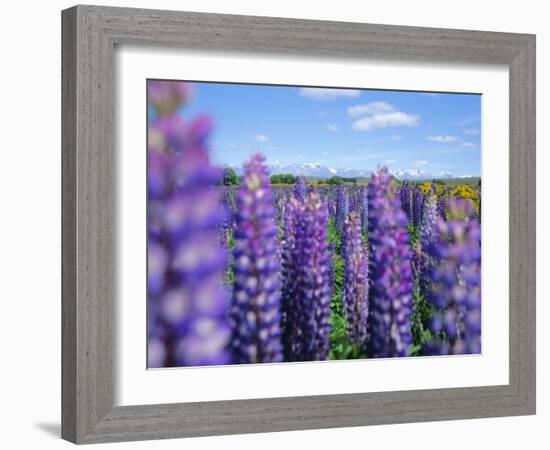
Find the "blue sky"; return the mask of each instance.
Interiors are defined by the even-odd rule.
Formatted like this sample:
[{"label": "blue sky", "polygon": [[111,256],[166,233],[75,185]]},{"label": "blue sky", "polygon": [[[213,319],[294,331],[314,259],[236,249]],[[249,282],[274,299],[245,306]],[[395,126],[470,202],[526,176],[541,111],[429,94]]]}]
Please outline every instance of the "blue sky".
[{"label": "blue sky", "polygon": [[317,163],[330,168],[374,169],[379,165],[387,165],[392,170],[420,169],[429,173],[450,172],[453,176],[480,175],[481,96],[473,94],[438,94],[373,90],[348,90],[214,83],[194,83],[194,95],[182,111],[183,116],[190,118],[200,114],[208,114],[213,118],[215,126],[211,141],[213,163],[238,166],[254,152],[259,151],[265,154],[270,165],[288,165],[298,163]]}]

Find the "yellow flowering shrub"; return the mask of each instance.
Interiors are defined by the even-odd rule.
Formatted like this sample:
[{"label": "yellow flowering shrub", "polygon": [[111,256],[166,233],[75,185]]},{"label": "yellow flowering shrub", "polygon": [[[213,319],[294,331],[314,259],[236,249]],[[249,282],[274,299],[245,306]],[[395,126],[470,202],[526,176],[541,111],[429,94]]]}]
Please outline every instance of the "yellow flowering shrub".
[{"label": "yellow flowering shrub", "polygon": [[[432,193],[432,182],[428,181],[426,181],[420,185],[420,187],[422,191],[425,195],[431,195]],[[436,190],[434,194],[438,195],[442,194],[445,189],[445,184],[435,183],[434,185]]]},{"label": "yellow flowering shrub", "polygon": [[451,196],[460,198],[465,199],[470,201],[478,213],[480,208],[480,199],[479,192],[473,188],[469,185],[460,185],[456,187],[451,191]]}]

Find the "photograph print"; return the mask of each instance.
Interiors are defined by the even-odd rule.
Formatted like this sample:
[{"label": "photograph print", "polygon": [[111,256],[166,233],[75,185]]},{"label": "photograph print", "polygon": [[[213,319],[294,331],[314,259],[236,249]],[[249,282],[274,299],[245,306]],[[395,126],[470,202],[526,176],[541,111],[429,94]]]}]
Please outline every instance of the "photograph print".
[{"label": "photograph print", "polygon": [[268,85],[150,79],[146,81],[147,114],[147,368],[154,368],[409,357],[425,357],[481,354],[481,95],[469,94]]}]

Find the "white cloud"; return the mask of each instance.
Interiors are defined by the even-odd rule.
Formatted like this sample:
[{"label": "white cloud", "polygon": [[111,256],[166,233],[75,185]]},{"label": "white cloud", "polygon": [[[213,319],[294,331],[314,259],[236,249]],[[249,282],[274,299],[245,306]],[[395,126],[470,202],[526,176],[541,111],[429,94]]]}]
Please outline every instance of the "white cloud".
[{"label": "white cloud", "polygon": [[378,128],[405,126],[417,126],[419,121],[419,116],[405,113],[398,111],[380,114],[370,115],[361,118],[355,121],[352,126],[353,129],[359,131],[367,131]]},{"label": "white cloud", "polygon": [[378,128],[405,126],[417,126],[419,122],[419,116],[398,111],[394,106],[386,102],[380,101],[376,101],[365,104],[357,105],[348,108],[348,114],[358,119],[352,125],[353,129],[359,131],[367,131]]},{"label": "white cloud", "polygon": [[255,136],[254,140],[257,142],[265,142],[269,141],[269,138],[267,136],[260,134],[259,134]]},{"label": "white cloud", "polygon": [[335,124],[331,123],[326,123],[325,126],[326,129],[331,132],[335,132],[339,131],[339,126]]},{"label": "white cloud", "polygon": [[394,159],[389,159],[384,161],[386,162],[384,163],[388,164],[392,164],[398,161]]},{"label": "white cloud", "polygon": [[471,142],[464,142],[460,145],[463,147],[467,147],[469,148],[476,147],[476,144]]},{"label": "white cloud", "polygon": [[412,164],[417,167],[422,166],[424,166],[428,164],[428,161],[424,160],[417,160]]},{"label": "white cloud", "polygon": [[359,97],[361,91],[350,89],[342,89],[320,88],[300,88],[299,95],[305,98],[318,101],[332,100],[336,98],[342,97],[347,98],[354,98]]},{"label": "white cloud", "polygon": [[450,143],[455,142],[459,140],[459,138],[455,136],[445,135],[438,135],[436,136],[429,136],[427,139],[431,141],[442,143]]},{"label": "white cloud", "polygon": [[348,114],[353,117],[357,117],[367,115],[374,115],[396,111],[395,110],[394,106],[386,102],[380,101],[376,101],[365,104],[357,105],[348,108]]}]

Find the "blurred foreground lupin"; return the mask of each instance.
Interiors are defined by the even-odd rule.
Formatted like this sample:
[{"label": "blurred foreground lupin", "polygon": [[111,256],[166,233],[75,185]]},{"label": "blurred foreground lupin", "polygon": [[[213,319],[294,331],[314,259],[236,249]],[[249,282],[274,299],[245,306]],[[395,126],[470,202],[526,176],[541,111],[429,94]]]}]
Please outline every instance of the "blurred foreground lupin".
[{"label": "blurred foreground lupin", "polygon": [[206,140],[209,130],[209,120],[204,118],[188,123],[175,114],[189,90],[183,83],[173,82],[149,81],[149,93],[151,102],[155,109],[149,132],[148,155],[148,367],[220,365],[230,362],[227,347],[230,334],[226,318],[228,295],[222,283],[227,255],[218,242],[218,226],[225,216],[225,210],[219,207],[218,194],[212,188],[222,174],[209,164]]},{"label": "blurred foreground lupin", "polygon": [[443,332],[446,339],[435,339],[426,346],[424,354],[475,354],[481,352],[481,252],[480,229],[478,220],[472,217],[472,205],[467,201],[453,198],[449,200],[447,221],[437,218],[434,238],[426,251],[433,262],[426,274],[427,298],[434,308],[435,313],[429,324],[433,333],[440,337]]}]

